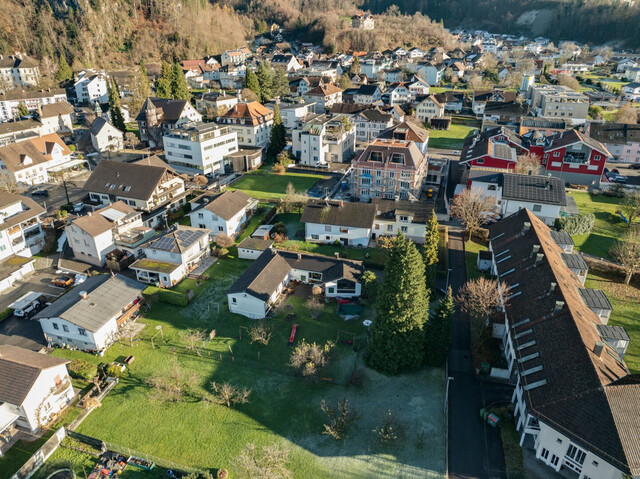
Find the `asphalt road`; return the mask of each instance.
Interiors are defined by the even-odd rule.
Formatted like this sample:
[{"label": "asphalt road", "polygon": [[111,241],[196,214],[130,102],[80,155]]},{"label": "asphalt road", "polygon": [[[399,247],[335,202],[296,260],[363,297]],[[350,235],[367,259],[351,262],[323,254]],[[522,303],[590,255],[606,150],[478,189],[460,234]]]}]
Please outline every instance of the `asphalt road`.
[{"label": "asphalt road", "polygon": [[[64,188],[63,183],[45,183],[29,189],[26,194],[33,199],[39,204],[45,207],[50,212],[57,210],[61,206],[67,203],[67,199]],[[69,199],[72,204],[77,203],[85,197],[87,193],[82,189],[91,172],[84,171],[79,173],[67,180],[67,190],[69,195]],[[48,197],[32,196],[30,193],[37,189],[44,189],[50,192]]]},{"label": "asphalt road", "polygon": [[[468,319],[464,313],[456,311],[452,324],[452,343],[449,355],[449,375],[452,379],[449,385],[449,478],[506,479],[506,475],[502,445],[498,428],[494,429],[480,419],[479,410],[484,406],[499,401],[510,400],[513,388],[510,386],[482,381],[477,378],[473,370],[470,348],[470,332]],[[454,226],[449,228],[449,247],[450,283],[455,294],[466,280],[466,268],[462,229]]]}]

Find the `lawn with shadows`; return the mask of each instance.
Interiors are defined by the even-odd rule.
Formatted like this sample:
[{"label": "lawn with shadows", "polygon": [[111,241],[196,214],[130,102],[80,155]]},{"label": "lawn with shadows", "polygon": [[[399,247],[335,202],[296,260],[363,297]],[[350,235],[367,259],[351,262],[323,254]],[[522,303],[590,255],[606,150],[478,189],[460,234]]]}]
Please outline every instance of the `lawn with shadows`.
[{"label": "lawn with shadows", "polygon": [[319,180],[328,178],[322,175],[301,173],[287,173],[283,175],[276,175],[263,168],[252,173],[248,173],[238,180],[229,186],[229,190],[241,190],[253,197],[259,199],[274,199],[284,197],[286,193],[286,188],[290,182],[297,192],[305,193],[316,184]]},{"label": "lawn with shadows", "polygon": [[428,145],[430,148],[443,149],[460,149],[463,147],[465,139],[470,136],[475,132],[476,128],[464,125],[452,124],[449,130],[429,130],[429,136]]},{"label": "lawn with shadows", "polygon": [[573,236],[576,249],[582,252],[603,258],[609,258],[609,252],[614,245],[617,239],[621,237],[628,229],[627,225],[616,212],[620,207],[621,198],[599,195],[595,196],[585,192],[571,191],[569,194],[574,198],[579,211],[582,214],[593,213],[595,217],[595,223],[591,233],[583,235],[577,235]]},{"label": "lawn with shadows", "polygon": [[[343,385],[361,359],[365,330],[361,318],[347,321],[336,314],[337,304],[328,303],[319,319],[311,319],[306,312],[306,295],[293,293],[267,322],[274,332],[267,346],[249,342],[248,328],[256,323],[227,311],[225,291],[250,263],[233,259],[221,259],[211,269],[211,280],[203,285],[192,302],[185,309],[157,302],[142,320],[147,324],[132,348],[127,340],[114,344],[102,358],[76,351],[56,350],[54,354],[72,359],[81,358],[97,363],[118,360],[134,354],[135,360],[103,402],[78,428],[79,432],[192,467],[213,470],[223,467],[233,470],[233,461],[248,442],[263,445],[277,443],[290,450],[290,468],[296,478],[322,477],[349,478],[383,477],[444,478],[444,375],[441,369],[425,369],[419,372],[391,378],[366,370],[362,387]],[[357,338],[354,344],[338,343],[329,367],[323,374],[326,379],[315,384],[293,375],[287,364],[291,349],[287,344],[293,322],[299,325],[296,340],[322,343],[339,338]],[[182,401],[167,403],[150,398],[147,381],[152,375],[168,373],[175,363],[194,374],[193,392]],[[319,408],[323,399],[334,404],[345,396],[363,418],[352,425],[347,440],[337,441],[321,434],[325,417]],[[201,397],[210,391],[210,381],[226,381],[252,390],[250,402],[235,409],[201,401]],[[385,445],[379,442],[373,430],[380,426],[388,409],[398,418],[402,436],[395,444]],[[215,337],[199,345],[197,353],[187,349],[183,336],[188,329],[215,330]],[[155,326],[162,326],[162,336],[156,336],[153,349],[149,338],[158,332]],[[365,309],[365,318],[373,313]],[[418,445],[419,435],[425,439]]]}]

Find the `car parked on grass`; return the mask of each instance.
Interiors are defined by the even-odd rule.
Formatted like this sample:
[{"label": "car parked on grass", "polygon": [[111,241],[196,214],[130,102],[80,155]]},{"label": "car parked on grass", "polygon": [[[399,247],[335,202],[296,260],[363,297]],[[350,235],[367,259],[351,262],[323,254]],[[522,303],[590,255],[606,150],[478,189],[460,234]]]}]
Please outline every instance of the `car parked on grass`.
[{"label": "car parked on grass", "polygon": [[57,276],[52,279],[52,284],[55,286],[64,287],[68,287],[72,285],[74,281],[72,277],[68,276],[60,275],[61,276]]}]

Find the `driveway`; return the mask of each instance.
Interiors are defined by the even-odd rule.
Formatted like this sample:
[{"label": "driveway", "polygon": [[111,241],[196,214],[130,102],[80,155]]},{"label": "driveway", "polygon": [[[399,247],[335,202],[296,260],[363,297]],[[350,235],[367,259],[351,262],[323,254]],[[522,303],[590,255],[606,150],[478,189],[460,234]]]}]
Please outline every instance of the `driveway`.
[{"label": "driveway", "polygon": [[[49,191],[49,196],[45,198],[30,196],[28,192],[27,195],[33,199],[39,204],[46,207],[50,212],[56,210],[61,206],[67,203],[67,196],[62,182],[58,183],[49,183],[41,184],[36,187],[31,188],[29,192],[38,189],[44,189]],[[71,204],[77,203],[87,195],[83,188],[86,181],[91,173],[85,170],[76,173],[67,180],[67,190]]]},{"label": "driveway", "polygon": [[[512,386],[480,381],[473,370],[470,348],[470,334],[468,318],[463,313],[456,311],[452,323],[452,342],[449,354],[449,375],[452,379],[449,385],[449,427],[449,478],[507,479],[499,430],[492,428],[479,418],[479,409],[496,401],[511,400]],[[466,282],[466,269],[462,228],[450,225],[449,240],[450,283],[455,293]]]}]

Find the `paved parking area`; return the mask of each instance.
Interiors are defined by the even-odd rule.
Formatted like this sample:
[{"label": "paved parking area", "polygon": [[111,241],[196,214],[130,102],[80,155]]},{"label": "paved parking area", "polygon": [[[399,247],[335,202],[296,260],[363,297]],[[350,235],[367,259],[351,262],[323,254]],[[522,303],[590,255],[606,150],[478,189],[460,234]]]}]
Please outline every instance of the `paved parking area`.
[{"label": "paved parking area", "polygon": [[624,163],[620,163],[608,162],[605,167],[610,170],[617,169],[621,175],[627,176],[627,184],[632,185],[640,186],[640,170],[635,169],[631,169],[629,164]]}]

